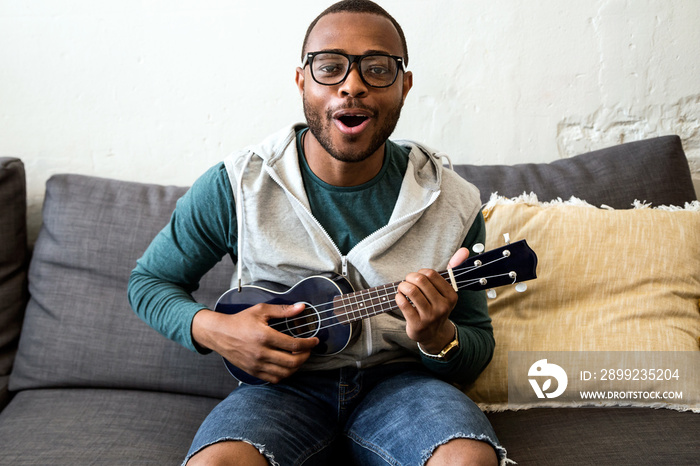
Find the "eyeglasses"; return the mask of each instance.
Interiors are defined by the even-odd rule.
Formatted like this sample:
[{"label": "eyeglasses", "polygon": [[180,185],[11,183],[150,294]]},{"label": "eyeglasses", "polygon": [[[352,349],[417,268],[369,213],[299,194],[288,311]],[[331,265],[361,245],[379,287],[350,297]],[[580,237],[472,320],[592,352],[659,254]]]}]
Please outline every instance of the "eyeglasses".
[{"label": "eyeglasses", "polygon": [[307,53],[302,64],[303,69],[308,63],[313,78],[318,84],[330,86],[342,83],[348,77],[352,63],[357,63],[362,81],[369,86],[377,88],[383,88],[391,86],[396,80],[399,70],[404,71],[403,58],[386,54],[351,55],[338,52],[325,52],[321,51]]}]

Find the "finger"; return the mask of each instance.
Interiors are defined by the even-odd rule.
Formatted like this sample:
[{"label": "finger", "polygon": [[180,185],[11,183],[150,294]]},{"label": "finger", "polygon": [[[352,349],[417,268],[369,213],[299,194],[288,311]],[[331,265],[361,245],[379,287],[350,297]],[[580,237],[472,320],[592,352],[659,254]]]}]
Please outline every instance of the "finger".
[{"label": "finger", "polygon": [[311,353],[309,351],[303,352],[290,353],[285,351],[277,350],[273,350],[266,353],[264,357],[260,358],[261,363],[266,366],[276,366],[285,370],[297,370],[309,358]]},{"label": "finger", "polygon": [[433,291],[437,291],[438,295],[432,295],[435,299],[450,298],[454,293],[454,289],[447,279],[434,270],[427,269],[429,270],[422,270],[421,272],[429,279],[431,284],[435,288],[430,288],[427,290],[429,293]]},{"label": "finger", "polygon": [[[319,339],[315,337],[305,337],[301,328],[305,327],[307,323],[301,322],[298,323],[292,318],[302,313],[305,309],[303,302],[289,305],[269,305],[266,309],[266,313],[269,318],[289,319],[284,326],[277,325],[277,328],[268,327],[275,331],[269,337],[268,345],[291,353],[309,351],[319,343]],[[291,334],[294,330],[299,330],[300,334],[296,336]],[[302,327],[297,329],[297,325]]]},{"label": "finger", "polygon": [[[405,282],[415,286],[418,290],[412,290],[415,295],[406,294],[415,305],[421,308],[426,305],[436,305],[446,298],[451,298],[454,291],[451,285],[440,274],[433,270],[427,269],[423,269],[416,273],[409,274],[406,278]],[[408,289],[408,285],[404,288]]]},{"label": "finger", "polygon": [[424,276],[420,274],[409,274],[404,281],[399,284],[397,291],[410,301],[410,304],[417,309],[424,309],[430,304],[424,293],[423,289],[429,286],[432,287],[432,285],[429,285],[429,280]]},{"label": "finger", "polygon": [[260,368],[255,370],[247,370],[246,372],[251,375],[266,382],[275,384],[288,377],[294,373],[294,371],[270,364],[260,365]]},{"label": "finger", "polygon": [[440,294],[445,295],[445,293],[449,292],[452,288],[447,279],[440,274],[434,270],[430,269],[421,269],[418,273],[427,278],[428,282],[420,282],[426,284],[425,291],[430,292],[437,290]]},{"label": "finger", "polygon": [[320,340],[316,337],[302,338],[294,337],[274,330],[275,334],[271,335],[269,343],[271,347],[290,353],[303,353],[310,352],[314,347],[318,345]]},{"label": "finger", "polygon": [[400,292],[395,295],[395,301],[397,304],[407,322],[410,322],[415,320],[419,320],[418,312],[408,299]]},{"label": "finger", "polygon": [[399,292],[396,297],[396,301],[406,321],[406,332],[409,338],[414,341],[420,341],[421,339],[425,339],[425,332],[430,330],[432,323],[436,321],[432,311],[420,310],[412,305],[406,297]]},{"label": "finger", "polygon": [[[266,381],[271,382],[287,377],[297,371],[309,357],[311,353],[309,351],[303,352],[291,353],[277,348],[273,348],[266,346],[262,346],[257,348],[249,348],[250,352],[250,357],[240,360],[237,366],[249,374]],[[227,358],[231,361],[235,363],[233,358]]]},{"label": "finger", "polygon": [[295,303],[293,304],[271,305],[264,305],[265,312],[268,317],[273,318],[279,318],[292,317],[297,315],[303,312],[306,306],[302,303]]},{"label": "finger", "polygon": [[310,355],[310,352],[292,354],[280,351],[276,351],[268,354],[271,360],[263,359],[260,360],[254,374],[250,374],[272,383],[276,383],[283,379],[288,377],[297,371],[306,361]]},{"label": "finger", "polygon": [[448,268],[453,268],[458,266],[468,259],[470,253],[467,248],[463,247],[457,250],[450,260],[448,264]]},{"label": "finger", "polygon": [[263,372],[261,371],[250,375],[252,375],[261,380],[272,384],[276,384],[289,376],[285,374],[279,374],[275,372]]},{"label": "finger", "polygon": [[252,375],[264,381],[271,383],[276,384],[294,374],[298,369],[287,369],[279,366],[273,365],[266,365],[264,369],[251,374]]}]

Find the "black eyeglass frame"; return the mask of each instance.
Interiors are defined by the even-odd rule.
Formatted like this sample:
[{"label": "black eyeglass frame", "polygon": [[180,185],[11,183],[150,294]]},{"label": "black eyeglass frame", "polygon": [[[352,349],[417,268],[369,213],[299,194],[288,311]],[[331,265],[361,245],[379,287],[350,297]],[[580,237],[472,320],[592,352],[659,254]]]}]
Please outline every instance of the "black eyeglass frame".
[{"label": "black eyeglass frame", "polygon": [[[402,57],[383,53],[373,53],[361,55],[354,55],[333,51],[319,51],[315,52],[307,52],[302,63],[302,69],[309,65],[311,75],[315,82],[321,85],[330,86],[338,85],[344,82],[347,78],[352,67],[353,63],[357,63],[359,75],[364,83],[369,86],[375,88],[386,88],[391,86],[396,82],[399,72],[405,72],[404,62]],[[344,76],[335,83],[323,83],[317,80],[314,74],[312,64],[314,57],[321,54],[334,54],[343,56],[348,59],[349,64]],[[361,61],[366,58],[371,57],[378,57],[376,56],[392,58],[397,64],[396,74],[390,84],[379,86],[371,84],[364,77],[361,66]]]}]

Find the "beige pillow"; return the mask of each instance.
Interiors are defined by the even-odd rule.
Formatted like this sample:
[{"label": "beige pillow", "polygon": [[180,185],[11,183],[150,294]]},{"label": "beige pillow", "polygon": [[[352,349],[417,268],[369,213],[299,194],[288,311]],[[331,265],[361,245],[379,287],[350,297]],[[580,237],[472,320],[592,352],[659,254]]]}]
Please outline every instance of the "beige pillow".
[{"label": "beige pillow", "polygon": [[590,351],[651,351],[698,352],[700,343],[700,203],[696,201],[683,208],[653,208],[638,203],[636,209],[616,210],[594,207],[575,199],[565,202],[539,203],[535,195],[524,195],[517,199],[511,200],[494,196],[484,209],[487,231],[487,250],[503,245],[503,234],[508,233],[512,241],[526,239],[538,256],[538,279],[529,282],[526,293],[517,293],[512,286],[499,288],[497,298],[489,301],[489,311],[493,320],[496,348],[493,360],[476,382],[466,392],[485,409],[508,408],[508,354],[517,351],[571,352]]}]

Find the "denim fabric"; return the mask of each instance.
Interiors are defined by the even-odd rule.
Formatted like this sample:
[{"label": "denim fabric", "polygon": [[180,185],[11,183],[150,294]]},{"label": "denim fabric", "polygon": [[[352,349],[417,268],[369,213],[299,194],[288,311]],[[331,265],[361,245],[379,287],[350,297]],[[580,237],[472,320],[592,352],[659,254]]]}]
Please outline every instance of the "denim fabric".
[{"label": "denim fabric", "polygon": [[506,453],[501,446],[487,418],[469,398],[450,384],[437,380],[418,364],[394,364],[362,370],[347,367],[333,371],[301,372],[277,385],[242,385],[212,411],[197,432],[185,462],[194,454],[206,446],[225,440],[243,440],[255,446],[273,466],[345,464],[360,464],[423,465],[437,447],[455,438],[470,438],[485,441],[494,447],[502,464]]}]

